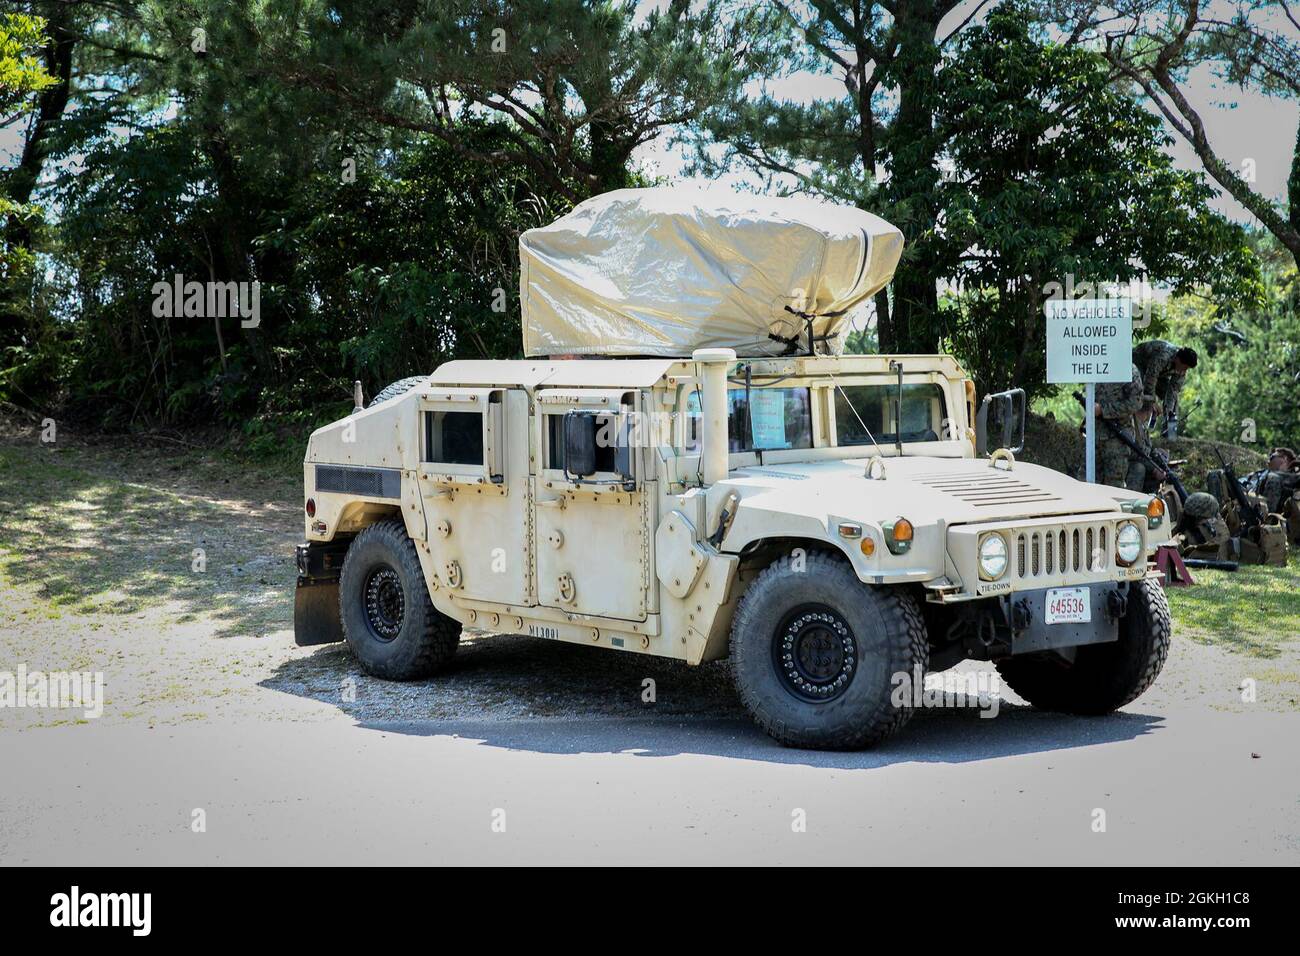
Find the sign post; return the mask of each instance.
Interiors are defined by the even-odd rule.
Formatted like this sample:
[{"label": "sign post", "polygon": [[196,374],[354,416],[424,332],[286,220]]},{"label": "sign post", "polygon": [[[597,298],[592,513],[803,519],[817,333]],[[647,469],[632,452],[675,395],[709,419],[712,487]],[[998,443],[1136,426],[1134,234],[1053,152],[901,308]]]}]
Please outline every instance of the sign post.
[{"label": "sign post", "polygon": [[1095,382],[1130,382],[1132,374],[1132,303],[1130,299],[1114,298],[1110,299],[1050,299],[1045,304],[1046,319],[1047,379],[1048,383],[1085,382],[1085,479],[1090,482],[1096,481],[1096,425]]}]

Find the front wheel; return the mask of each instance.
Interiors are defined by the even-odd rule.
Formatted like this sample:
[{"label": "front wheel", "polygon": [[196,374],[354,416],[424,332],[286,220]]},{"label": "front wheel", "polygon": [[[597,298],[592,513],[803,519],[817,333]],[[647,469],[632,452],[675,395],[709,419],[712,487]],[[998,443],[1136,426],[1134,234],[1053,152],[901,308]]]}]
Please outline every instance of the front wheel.
[{"label": "front wheel", "polygon": [[742,701],[759,727],[785,745],[815,749],[860,749],[877,743],[902,727],[912,714],[913,693],[896,693],[916,682],[928,666],[928,641],[924,624],[911,598],[896,592],[864,585],[846,561],[828,553],[778,559],[759,574],[742,597],[732,624],[731,647],[734,675]]},{"label": "front wheel", "polygon": [[436,610],[430,599],[416,550],[400,522],[393,520],[374,524],[362,531],[346,550],[339,586],[340,614],[347,643],[366,672],[383,679],[403,681],[428,676],[446,664],[453,657],[460,638],[460,623]]},{"label": "front wheel", "polygon": [[1133,701],[1150,687],[1160,672],[1167,657],[1172,631],[1169,607],[1162,587],[1153,579],[1142,579],[1128,588],[1126,615],[1120,621],[1118,641],[1078,647],[1073,663],[1066,663],[1058,658],[1034,655],[1008,658],[996,664],[1000,675],[1015,692],[1037,708],[1083,715],[1107,714]]}]

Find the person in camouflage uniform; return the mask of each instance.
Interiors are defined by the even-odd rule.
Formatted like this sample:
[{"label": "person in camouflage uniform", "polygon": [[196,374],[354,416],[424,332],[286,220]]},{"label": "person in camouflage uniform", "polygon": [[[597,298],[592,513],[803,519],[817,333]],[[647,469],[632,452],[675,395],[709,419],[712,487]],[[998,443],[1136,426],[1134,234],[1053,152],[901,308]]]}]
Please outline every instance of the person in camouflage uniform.
[{"label": "person in camouflage uniform", "polygon": [[1143,342],[1133,349],[1133,361],[1140,371],[1145,392],[1156,397],[1161,404],[1167,422],[1176,423],[1179,398],[1187,370],[1197,367],[1198,361],[1197,353],[1189,347],[1179,347],[1165,340],[1156,339]]},{"label": "person in camouflage uniform", "polygon": [[[1131,438],[1138,434],[1136,418],[1147,404],[1141,372],[1135,363],[1130,381],[1097,384],[1095,390],[1095,416],[1107,420],[1123,429]],[[1097,423],[1097,478],[1100,483],[1116,487],[1129,487],[1132,458],[1132,451],[1102,423]]]},{"label": "person in camouflage uniform", "polygon": [[1300,474],[1297,469],[1297,460],[1294,451],[1289,448],[1279,447],[1271,452],[1268,462],[1267,469],[1258,481],[1258,493],[1267,502],[1269,513],[1282,513],[1288,500],[1292,498],[1300,486]]},{"label": "person in camouflage uniform", "polygon": [[[1125,448],[1129,458],[1129,464],[1124,486],[1131,490],[1146,493],[1156,493],[1160,483],[1164,481],[1166,473],[1150,464],[1143,458]],[[1152,455],[1154,446],[1147,426],[1154,414],[1156,406],[1156,396],[1144,392],[1142,399],[1142,406],[1134,417],[1133,438],[1148,456]]]},{"label": "person in camouflage uniform", "polygon": [[1221,547],[1230,537],[1227,525],[1220,513],[1219,503],[1213,495],[1205,492],[1194,492],[1189,495],[1183,505],[1182,513],[1175,531],[1175,542],[1183,553],[1199,550]]}]

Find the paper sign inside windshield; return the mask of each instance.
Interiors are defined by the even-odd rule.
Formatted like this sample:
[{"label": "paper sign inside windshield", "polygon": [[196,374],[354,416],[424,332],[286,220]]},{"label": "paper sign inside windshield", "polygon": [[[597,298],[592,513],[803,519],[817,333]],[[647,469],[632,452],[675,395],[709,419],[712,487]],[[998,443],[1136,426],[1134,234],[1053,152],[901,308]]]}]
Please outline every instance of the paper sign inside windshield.
[{"label": "paper sign inside windshield", "polygon": [[752,438],[754,447],[761,449],[777,449],[790,447],[786,432],[784,392],[778,389],[767,390],[755,389],[751,392],[750,412],[752,427]]}]

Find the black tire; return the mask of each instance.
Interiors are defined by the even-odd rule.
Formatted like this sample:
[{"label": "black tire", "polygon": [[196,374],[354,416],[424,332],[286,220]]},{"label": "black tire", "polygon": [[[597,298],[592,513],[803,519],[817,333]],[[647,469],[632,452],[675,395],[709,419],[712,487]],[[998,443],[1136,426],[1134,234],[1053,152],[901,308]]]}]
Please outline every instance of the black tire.
[{"label": "black tire", "polygon": [[[911,598],[894,590],[864,586],[846,560],[833,554],[807,554],[803,570],[797,570],[795,558],[783,557],[763,570],[744,593],[734,617],[731,634],[731,655],[738,692],[751,717],[767,733],[784,745],[813,749],[859,749],[876,744],[902,727],[912,714],[912,694],[898,706],[893,699],[898,673],[912,680],[928,666],[928,640],[925,626]],[[803,642],[822,642],[809,652]]]},{"label": "black tire", "polygon": [[411,389],[428,381],[429,376],[415,376],[405,378],[389,384],[372,398],[366,407],[373,407],[407,392]]},{"label": "black tire", "polygon": [[1051,657],[1034,655],[1004,659],[997,664],[1000,675],[1015,692],[1037,708],[1081,715],[1106,715],[1136,699],[1150,687],[1162,669],[1167,656],[1172,632],[1169,607],[1162,587],[1155,580],[1145,579],[1134,583],[1128,588],[1127,613],[1121,621],[1118,641],[1079,647],[1072,665]]},{"label": "black tire", "polygon": [[347,643],[367,674],[389,680],[404,681],[429,676],[452,659],[460,638],[461,624],[435,609],[430,599],[415,547],[399,520],[390,520],[374,524],[362,531],[346,550],[339,586],[340,615]]}]

